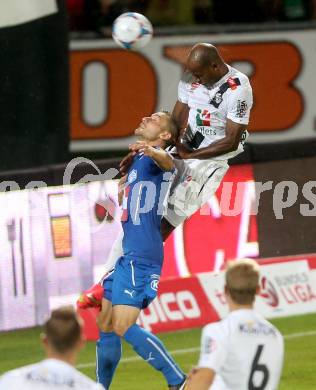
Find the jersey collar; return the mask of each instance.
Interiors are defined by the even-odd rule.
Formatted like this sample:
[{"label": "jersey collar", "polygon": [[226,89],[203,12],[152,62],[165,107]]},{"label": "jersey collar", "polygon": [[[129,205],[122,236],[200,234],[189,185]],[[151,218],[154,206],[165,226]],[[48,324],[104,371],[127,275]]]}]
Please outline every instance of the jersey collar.
[{"label": "jersey collar", "polygon": [[233,73],[233,68],[229,65],[225,63],[225,64],[228,68],[228,71],[222,78],[212,85],[208,87],[207,88],[207,89],[212,90],[215,88],[216,88],[222,84],[223,82],[227,80],[227,78],[231,77]]}]

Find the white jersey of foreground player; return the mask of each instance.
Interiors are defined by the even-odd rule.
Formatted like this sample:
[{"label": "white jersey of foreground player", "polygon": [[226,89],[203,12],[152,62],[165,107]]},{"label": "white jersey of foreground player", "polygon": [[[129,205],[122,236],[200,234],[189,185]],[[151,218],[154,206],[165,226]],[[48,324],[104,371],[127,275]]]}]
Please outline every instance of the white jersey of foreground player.
[{"label": "white jersey of foreground player", "polygon": [[201,353],[198,368],[211,368],[216,374],[215,379],[209,390],[277,390],[283,366],[284,352],[284,345],[283,338],[279,331],[259,314],[251,309],[241,309],[232,312],[222,321],[205,326],[202,333],[201,346]]},{"label": "white jersey of foreground player", "polygon": [[[228,64],[228,71],[222,78],[210,87],[190,81],[180,80],[178,90],[178,101],[185,104],[189,107],[188,125],[183,138],[183,143],[193,150],[204,148],[225,137],[227,120],[243,125],[248,125],[253,101],[252,90],[248,77]],[[179,225],[196,211],[214,195],[229,167],[227,160],[241,153],[244,149],[244,141],[247,136],[247,131],[245,131],[236,150],[208,159],[173,159],[177,172],[171,186],[168,202],[164,217],[169,223],[175,227]]]},{"label": "white jersey of foreground player", "polygon": [[[228,119],[236,123],[248,125],[253,101],[252,89],[248,77],[244,74],[231,66],[227,65],[229,71],[223,77],[210,87],[187,80],[180,80],[178,88],[178,100],[183,103],[188,105],[189,109],[188,128],[184,137],[184,142],[194,149],[197,149],[209,146],[215,141],[225,137],[226,123]],[[243,151],[243,143],[240,143],[238,149],[232,152],[212,158],[212,160],[226,160],[235,156]]]},{"label": "white jersey of foreground player", "polygon": [[36,364],[30,365],[13,370],[6,373],[0,378],[0,390],[51,390],[55,389],[62,390],[104,390],[103,386],[93,381],[89,378],[81,373],[72,366],[65,362],[55,359],[46,359]]}]

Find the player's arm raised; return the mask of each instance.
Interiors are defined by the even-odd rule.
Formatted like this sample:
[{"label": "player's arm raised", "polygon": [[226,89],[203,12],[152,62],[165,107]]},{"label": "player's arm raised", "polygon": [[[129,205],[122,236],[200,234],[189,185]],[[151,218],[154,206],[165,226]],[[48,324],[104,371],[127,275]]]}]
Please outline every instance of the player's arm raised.
[{"label": "player's arm raised", "polygon": [[166,151],[162,149],[158,149],[151,146],[147,143],[143,141],[139,141],[129,146],[130,150],[137,152],[143,153],[143,154],[152,158],[162,170],[169,171],[171,171],[174,167],[173,159],[172,158]]},{"label": "player's arm raised", "polygon": [[246,125],[234,122],[228,119],[226,127],[226,133],[225,137],[214,142],[209,146],[192,151],[182,144],[178,142],[176,145],[179,156],[183,159],[207,159],[228,153],[237,149],[241,139],[243,133],[246,129]]},{"label": "player's arm raised", "polygon": [[214,381],[215,373],[214,371],[208,368],[194,368],[191,372],[188,377],[187,385],[185,386],[185,390],[208,390]]}]

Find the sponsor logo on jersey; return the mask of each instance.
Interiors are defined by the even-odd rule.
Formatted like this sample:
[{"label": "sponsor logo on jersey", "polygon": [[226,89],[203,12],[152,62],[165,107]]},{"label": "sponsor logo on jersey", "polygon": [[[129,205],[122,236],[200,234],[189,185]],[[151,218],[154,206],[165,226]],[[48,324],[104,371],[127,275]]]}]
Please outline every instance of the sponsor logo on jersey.
[{"label": "sponsor logo on jersey", "polygon": [[221,103],[222,103],[223,99],[222,93],[223,92],[219,91],[217,92],[216,92],[211,102],[211,104],[215,105],[215,103],[218,108]]},{"label": "sponsor logo on jersey", "polygon": [[199,127],[199,132],[204,136],[216,136],[217,134],[217,133],[216,129],[213,129],[208,127],[204,128],[206,127]]},{"label": "sponsor logo on jersey", "polygon": [[192,92],[199,87],[200,84],[196,82],[195,82],[191,83],[191,84],[189,92]]},{"label": "sponsor logo on jersey", "polygon": [[130,184],[136,180],[137,178],[137,171],[138,170],[134,169],[129,173],[128,178],[128,183]]},{"label": "sponsor logo on jersey", "polygon": [[276,332],[275,329],[265,324],[260,322],[248,321],[248,322],[239,324],[239,331],[242,333],[250,335],[263,335],[267,336],[271,335],[276,336]]},{"label": "sponsor logo on jersey", "polygon": [[192,176],[188,175],[188,176],[185,175],[181,177],[180,181],[185,188],[192,180]]},{"label": "sponsor logo on jersey", "polygon": [[209,103],[213,105],[216,108],[218,108],[222,102],[223,100],[223,92],[220,90],[216,92],[212,99],[211,99]]},{"label": "sponsor logo on jersey", "polygon": [[196,122],[197,126],[210,126],[211,124],[211,114],[208,110],[204,109],[204,110],[201,109],[197,109]]},{"label": "sponsor logo on jersey", "polygon": [[132,297],[133,299],[135,292],[134,290],[130,290],[126,289],[125,288],[124,293],[130,295],[131,299]]},{"label": "sponsor logo on jersey", "polygon": [[238,118],[242,118],[246,115],[248,107],[247,103],[244,99],[243,101],[239,100],[237,102],[237,106],[236,115]]},{"label": "sponsor logo on jersey", "polygon": [[236,83],[235,79],[234,79],[230,77],[227,81],[227,84],[228,82],[230,88],[233,90],[235,90],[236,89],[238,84]]},{"label": "sponsor logo on jersey", "polygon": [[205,350],[203,351],[207,354],[209,354],[215,351],[217,347],[217,343],[216,340],[215,340],[210,337],[208,337],[204,346]]},{"label": "sponsor logo on jersey", "polygon": [[158,289],[159,279],[155,279],[151,281],[151,289],[155,291],[159,290]]},{"label": "sponsor logo on jersey", "polygon": [[27,381],[34,382],[36,383],[36,388],[41,382],[41,384],[45,384],[45,388],[46,386],[53,387],[65,387],[74,388],[75,386],[75,380],[72,378],[66,378],[54,372],[50,371],[50,372],[46,369],[42,369],[41,371],[37,370],[32,371],[28,373],[27,373],[26,377],[25,377]]},{"label": "sponsor logo on jersey", "polygon": [[235,90],[240,84],[241,86],[240,80],[237,78],[229,78],[226,82],[221,85],[218,90],[210,101],[209,103],[213,105],[216,108],[218,108],[222,102],[223,100],[223,94],[229,89]]}]

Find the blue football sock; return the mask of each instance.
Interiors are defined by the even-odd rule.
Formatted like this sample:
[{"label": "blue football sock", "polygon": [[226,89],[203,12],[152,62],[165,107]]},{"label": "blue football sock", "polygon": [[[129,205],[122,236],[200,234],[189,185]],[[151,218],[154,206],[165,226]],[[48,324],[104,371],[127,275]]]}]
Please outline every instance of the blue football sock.
[{"label": "blue football sock", "polygon": [[182,382],[185,376],[185,375],[172,358],[167,351],[164,345],[156,336],[142,328],[136,324],[133,324],[126,332],[123,337],[128,343],[132,345],[135,351],[147,362],[156,369],[162,372],[166,379],[169,385],[176,385]]},{"label": "blue football sock", "polygon": [[97,382],[102,384],[106,388],[104,389],[109,389],[116,368],[120,360],[121,356],[121,339],[118,335],[113,332],[100,332],[100,337],[96,345],[96,368]]}]

